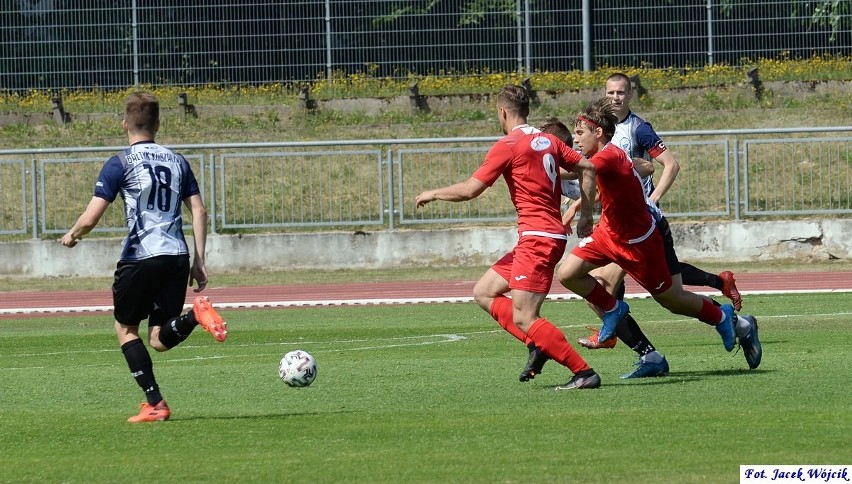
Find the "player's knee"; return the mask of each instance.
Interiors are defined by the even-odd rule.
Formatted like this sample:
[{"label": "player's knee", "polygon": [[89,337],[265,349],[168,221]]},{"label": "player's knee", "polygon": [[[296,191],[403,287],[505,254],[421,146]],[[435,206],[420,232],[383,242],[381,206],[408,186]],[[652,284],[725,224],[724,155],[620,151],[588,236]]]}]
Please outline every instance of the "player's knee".
[{"label": "player's knee", "polygon": [[149,347],[159,352],[164,352],[170,349],[161,342],[159,337],[160,331],[160,326],[152,326],[149,331],[149,335],[148,342]]},{"label": "player's knee", "polygon": [[654,298],[661,306],[671,312],[675,313],[680,314],[680,305],[678,300],[674,298],[669,297],[665,297],[661,295],[655,295]]},{"label": "player's knee", "polygon": [[532,322],[539,318],[537,316],[531,316],[524,314],[519,314],[516,312],[513,319],[515,324],[522,332],[526,333],[529,329],[532,324]]},{"label": "player's knee", "polygon": [[474,290],[474,300],[480,307],[486,311],[490,311],[491,304],[493,303],[493,296],[483,293],[478,293]]},{"label": "player's knee", "polygon": [[149,342],[149,347],[152,348],[158,352],[164,352],[169,350],[169,348],[165,346],[160,342],[159,338],[152,338]]}]

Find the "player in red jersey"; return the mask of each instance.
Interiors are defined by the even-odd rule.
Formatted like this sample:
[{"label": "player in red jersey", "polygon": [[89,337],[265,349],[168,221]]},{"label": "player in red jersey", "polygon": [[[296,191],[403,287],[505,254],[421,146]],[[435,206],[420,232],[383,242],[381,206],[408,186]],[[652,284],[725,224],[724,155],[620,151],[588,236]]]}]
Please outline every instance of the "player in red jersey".
[{"label": "player in red jersey", "polygon": [[[671,278],[663,238],[656,228],[657,221],[648,209],[639,175],[625,152],[611,143],[617,121],[610,99],[604,98],[589,106],[575,120],[575,142],[595,166],[601,209],[600,221],[591,235],[583,239],[571,252],[559,269],[559,279],[564,286],[605,311],[598,339],[603,342],[615,337],[616,326],[627,318],[629,309],[626,303],[615,299],[589,272],[596,268],[614,262],[620,266],[644,288],[664,307],[673,313],[691,316],[715,327],[721,336],[726,350],[732,351],[735,341],[734,326],[745,329],[747,346],[759,352],[760,345],[755,331],[750,330],[754,318],[737,316],[732,305],[715,306],[709,298],[684,290],[679,277]],[[754,355],[758,364],[760,356]]]},{"label": "player in red jersey", "polygon": [[559,329],[540,315],[540,309],[551,286],[556,265],[564,254],[568,238],[561,220],[560,206],[561,200],[560,168],[578,174],[581,186],[581,199],[590,201],[581,208],[577,231],[582,237],[592,232],[592,201],[595,197],[594,168],[590,162],[557,138],[528,125],[529,95],[523,87],[512,85],[503,88],[497,96],[497,115],[504,135],[488,152],[483,163],[468,180],[456,184],[422,192],[414,200],[418,209],[435,200],[458,202],[470,200],[479,196],[502,175],[518,214],[519,239],[514,249],[499,260],[479,279],[474,289],[474,300],[507,331],[530,347],[535,347],[550,358],[569,368],[575,374],[568,382],[556,389],[598,388],[601,382],[600,377],[573,348]]}]

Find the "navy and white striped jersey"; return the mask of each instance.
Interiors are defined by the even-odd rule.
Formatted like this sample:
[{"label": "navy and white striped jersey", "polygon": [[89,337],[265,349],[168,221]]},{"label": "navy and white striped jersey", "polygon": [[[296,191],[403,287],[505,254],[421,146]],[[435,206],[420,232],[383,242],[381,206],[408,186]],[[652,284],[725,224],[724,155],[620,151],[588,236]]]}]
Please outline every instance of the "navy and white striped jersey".
[{"label": "navy and white striped jersey", "polygon": [[[631,111],[624,120],[616,124],[615,133],[611,141],[627,153],[630,158],[640,158],[651,160],[667,149],[662,141],[650,124]],[[652,175],[642,179],[646,195],[650,195],[654,188]]]},{"label": "navy and white striped jersey", "polygon": [[190,166],[184,157],[154,142],[140,142],[111,157],[102,168],[95,186],[94,196],[113,202],[119,194],[124,201],[126,222],[128,233],[120,259],[122,261],[135,261],[162,255],[175,255],[188,254],[188,247],[182,231],[182,203],[186,198],[199,193],[198,183]]},{"label": "navy and white striped jersey", "polygon": [[[667,149],[665,145],[650,124],[631,111],[625,119],[616,125],[614,135],[611,142],[626,152],[631,159],[635,157],[651,160]],[[641,177],[646,200],[653,216],[658,220],[661,215],[659,208],[647,199],[654,190],[653,176]]]}]

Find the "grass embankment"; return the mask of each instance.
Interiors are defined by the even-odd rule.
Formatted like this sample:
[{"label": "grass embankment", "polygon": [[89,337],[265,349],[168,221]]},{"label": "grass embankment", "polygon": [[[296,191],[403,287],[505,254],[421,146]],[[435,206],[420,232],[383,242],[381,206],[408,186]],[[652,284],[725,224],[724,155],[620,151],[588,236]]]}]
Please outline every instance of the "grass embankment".
[{"label": "grass embankment", "polygon": [[[166,144],[390,138],[417,138],[498,135],[499,128],[494,120],[492,101],[486,95],[496,92],[503,85],[523,81],[516,73],[471,73],[464,75],[394,79],[372,77],[369,72],[316,81],[310,87],[313,98],[321,102],[313,113],[299,108],[297,85],[277,84],[249,87],[192,86],[188,87],[145,87],[159,96],[164,109],[160,141]],[[816,57],[809,59],[756,60],[765,95],[757,101],[744,69],[721,65],[695,69],[625,68],[626,74],[639,76],[647,94],[633,105],[636,111],[652,121],[657,131],[842,125],[852,107],[852,91],[847,87],[852,78],[852,57]],[[129,91],[70,91],[59,93],[39,92],[0,95],[0,149],[69,146],[120,146],[126,142],[119,124],[123,101]],[[601,95],[605,78],[617,68],[605,68],[592,72],[538,72],[529,77],[540,102],[531,115],[533,123],[549,116],[570,117],[586,103]],[[51,95],[62,94],[66,111],[72,114],[72,123],[59,127],[49,115]],[[415,80],[419,81],[420,94],[428,97],[429,113],[413,112],[408,101],[408,86]],[[186,92],[199,117],[185,116],[178,108],[178,93]]]}]

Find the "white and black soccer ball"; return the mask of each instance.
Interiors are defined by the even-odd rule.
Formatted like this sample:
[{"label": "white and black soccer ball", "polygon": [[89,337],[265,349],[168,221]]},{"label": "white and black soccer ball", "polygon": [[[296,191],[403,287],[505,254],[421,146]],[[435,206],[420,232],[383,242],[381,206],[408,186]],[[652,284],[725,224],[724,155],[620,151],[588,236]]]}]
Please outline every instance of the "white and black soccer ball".
[{"label": "white and black soccer ball", "polygon": [[305,387],[310,385],[315,379],[317,375],[317,363],[313,356],[307,352],[302,350],[294,350],[284,355],[279,364],[279,376],[284,383],[291,387]]}]

